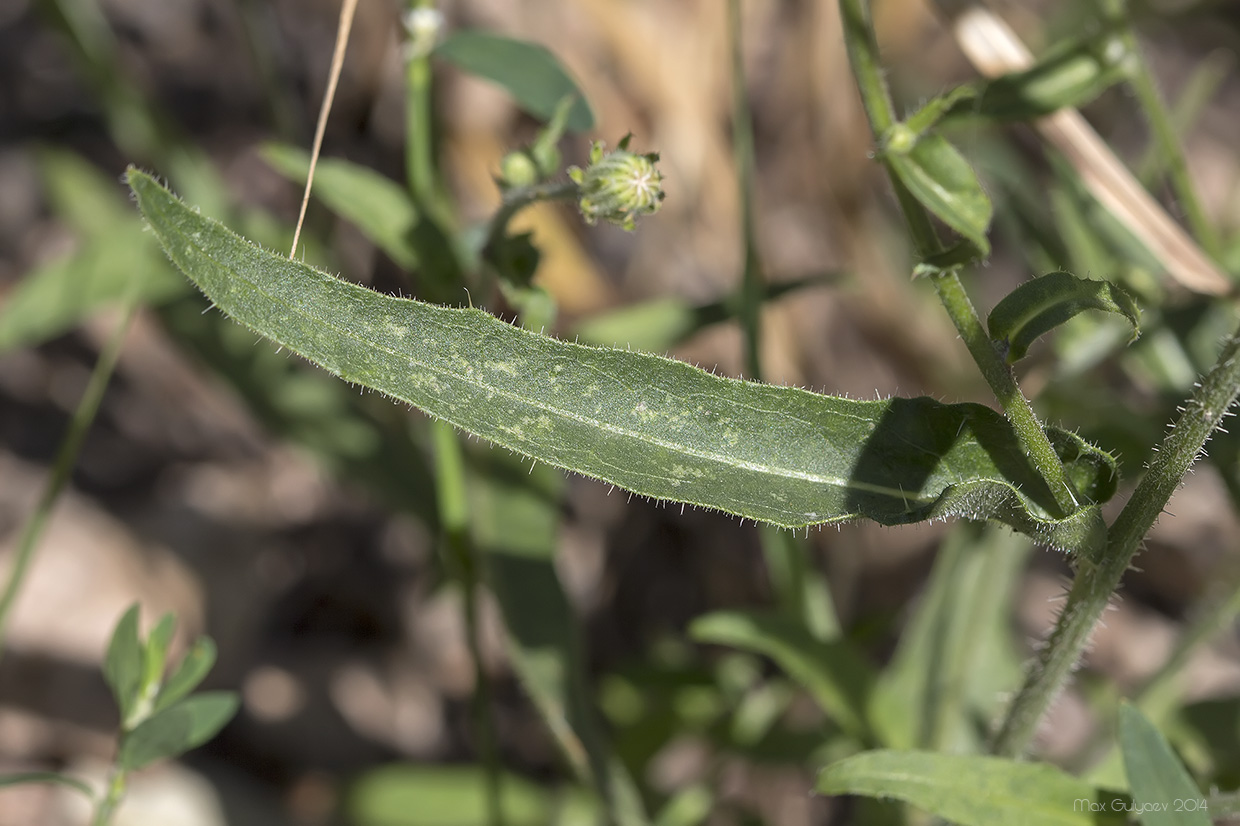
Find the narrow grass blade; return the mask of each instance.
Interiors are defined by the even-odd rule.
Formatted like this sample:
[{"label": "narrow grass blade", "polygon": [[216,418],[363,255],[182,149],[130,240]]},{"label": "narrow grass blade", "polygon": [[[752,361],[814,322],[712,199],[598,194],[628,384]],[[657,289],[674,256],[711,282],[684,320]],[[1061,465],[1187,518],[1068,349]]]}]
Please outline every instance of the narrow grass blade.
[{"label": "narrow grass blade", "polygon": [[[946,405],[927,398],[860,401],[729,379],[654,355],[578,346],[521,330],[479,310],[450,308],[385,296],[262,250],[187,207],[148,176],[133,169],[129,179],[147,219],[175,263],[222,309],[239,321],[349,381],[377,389],[502,446],[560,467],[609,481],[643,495],[704,506],[788,527],[865,517],[889,525],[953,516],[1003,521],[1057,548],[1095,548],[1104,525],[1095,507],[1063,515],[1003,417],[980,405]],[[1073,471],[1097,490],[1114,490],[1114,459],[1069,433],[1049,432]]]}]

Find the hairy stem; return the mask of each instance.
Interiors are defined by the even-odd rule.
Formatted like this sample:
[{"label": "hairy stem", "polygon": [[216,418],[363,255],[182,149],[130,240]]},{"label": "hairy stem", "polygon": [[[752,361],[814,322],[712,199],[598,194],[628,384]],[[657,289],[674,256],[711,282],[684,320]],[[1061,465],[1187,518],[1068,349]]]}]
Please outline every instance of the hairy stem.
[{"label": "hairy stem", "polygon": [[[1047,483],[1062,514],[1072,514],[1078,506],[1061,461],[1051,445],[1029,402],[1020,391],[1011,370],[992,343],[956,272],[943,269],[931,277],[939,297],[977,365],[1010,420],[1023,448]],[[839,0],[848,54],[866,113],[877,141],[881,142],[896,120],[878,59],[878,50],[866,0]],[[907,223],[913,243],[919,255],[925,257],[945,251],[927,212],[916,200],[889,166],[884,162]]]},{"label": "hairy stem", "polygon": [[1082,559],[1065,607],[1047,644],[1038,655],[991,748],[997,755],[1018,756],[1026,750],[1042,715],[1067,678],[1080,655],[1092,631],[1146,535],[1240,392],[1240,330],[1227,341],[1213,369],[1207,374],[1162,443],[1142,481],[1110,529],[1106,549],[1097,561]]}]

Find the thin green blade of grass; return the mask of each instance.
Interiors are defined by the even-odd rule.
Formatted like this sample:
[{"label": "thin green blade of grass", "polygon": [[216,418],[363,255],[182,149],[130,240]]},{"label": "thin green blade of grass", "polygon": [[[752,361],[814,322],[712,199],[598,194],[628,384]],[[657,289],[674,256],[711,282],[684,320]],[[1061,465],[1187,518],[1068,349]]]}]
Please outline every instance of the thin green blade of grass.
[{"label": "thin green blade of grass", "polygon": [[[1096,509],[1087,507],[1063,517],[1002,416],[978,405],[946,405],[924,398],[865,402],[728,379],[658,356],[574,345],[518,329],[478,310],[441,307],[382,295],[264,251],[189,208],[145,174],[132,170],[129,177],[145,215],[172,259],[222,309],[241,322],[347,380],[377,389],[497,444],[563,468],[608,481],[647,496],[700,505],[787,527],[866,517],[889,525],[952,516],[1002,520],[1059,548],[1092,548],[1104,526]],[[1114,472],[1113,458],[1058,430],[1053,435],[1087,472],[1109,478]]]}]

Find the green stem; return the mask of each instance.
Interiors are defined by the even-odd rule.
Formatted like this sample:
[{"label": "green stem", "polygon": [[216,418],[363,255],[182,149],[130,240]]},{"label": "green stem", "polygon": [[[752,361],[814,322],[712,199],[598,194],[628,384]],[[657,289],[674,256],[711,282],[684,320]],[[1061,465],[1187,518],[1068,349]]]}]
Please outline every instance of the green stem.
[{"label": "green stem", "polygon": [[91,822],[91,826],[109,826],[113,819],[126,790],[127,775],[124,770],[117,766],[113,770],[109,780],[107,792],[99,804]]},{"label": "green stem", "polygon": [[1021,393],[1011,369],[999,354],[985,330],[955,270],[944,270],[931,277],[942,303],[978,367],[1006,413],[1018,438],[1042,478],[1046,480],[1063,515],[1071,514],[1080,506],[1070,487],[1062,462],[1051,445],[1029,402]]},{"label": "green stem", "polygon": [[729,35],[731,56],[732,117],[732,131],[734,158],[738,179],[741,232],[744,262],[738,312],[745,339],[747,369],[751,380],[762,381],[762,368],[760,355],[761,333],[761,313],[763,301],[763,281],[760,260],[757,249],[753,203],[753,180],[755,160],[753,131],[744,75],[741,25],[740,0],[728,0]]},{"label": "green stem", "polygon": [[575,198],[578,192],[577,184],[570,182],[548,182],[530,186],[513,188],[505,193],[500,207],[489,221],[486,238],[483,247],[484,253],[495,248],[503,238],[512,219],[520,210],[535,203],[559,200],[569,200]]},{"label": "green stem", "polygon": [[94,419],[117,361],[136,309],[130,305],[101,352],[84,393],[71,418],[67,432],[57,452],[51,472],[34,510],[26,524],[18,541],[12,569],[0,600],[0,657],[3,652],[6,627],[12,608],[26,576],[39,540],[50,516],[51,510],[66,485],[85,437]]},{"label": "green stem", "polygon": [[[992,343],[956,272],[952,270],[942,270],[931,277],[941,301],[979,369],[1005,411],[1023,448],[1050,489],[1063,516],[1074,512],[1079,506],[1069,484],[1061,461],[1051,445],[1029,402],[1020,391],[1011,370]],[[866,0],[839,0],[847,49],[866,113],[877,141],[881,142],[896,120],[877,56],[878,50]],[[890,166],[884,163],[905,217],[915,249],[923,258],[945,251],[928,214],[902,183]]]},{"label": "green stem", "polygon": [[474,670],[475,686],[472,711],[479,742],[478,746],[486,777],[486,803],[489,826],[502,826],[504,821],[501,803],[501,775],[491,682],[484,666],[478,616],[479,568],[476,550],[469,535],[467,484],[463,452],[457,435],[450,425],[442,421],[432,423],[439,510],[447,547],[446,568],[462,589],[467,643]]},{"label": "green stem", "polygon": [[1047,645],[1040,651],[991,748],[998,755],[1014,757],[1024,753],[1045,710],[1071,673],[1092,631],[1145,537],[1209,438],[1240,393],[1240,329],[1226,343],[1214,367],[1209,372],[1162,443],[1147,472],[1110,529],[1106,549],[1096,562],[1079,557],[1079,568],[1065,606]]},{"label": "green stem", "polygon": [[432,145],[431,112],[431,70],[428,56],[423,55],[411,58],[407,64],[406,159],[408,183],[415,202],[424,209],[431,203],[434,189],[434,169]]},{"label": "green stem", "polygon": [[1103,14],[1115,24],[1118,35],[1126,50],[1133,58],[1134,65],[1129,80],[1148,121],[1154,142],[1167,164],[1168,179],[1193,235],[1212,259],[1218,260],[1221,249],[1219,236],[1207,217],[1188,170],[1186,159],[1174,124],[1132,27],[1127,0],[1099,0]]}]

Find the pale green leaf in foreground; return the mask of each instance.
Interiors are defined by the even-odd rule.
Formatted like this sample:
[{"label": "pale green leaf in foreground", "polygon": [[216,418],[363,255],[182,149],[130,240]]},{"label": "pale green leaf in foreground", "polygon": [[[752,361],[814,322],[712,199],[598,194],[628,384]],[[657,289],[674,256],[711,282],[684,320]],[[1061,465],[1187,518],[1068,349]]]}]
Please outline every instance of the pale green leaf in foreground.
[{"label": "pale green leaf in foreground", "polygon": [[1134,705],[1122,703],[1119,714],[1119,737],[1125,768],[1133,798],[1132,810],[1139,812],[1142,826],[1208,826],[1212,821],[1207,808],[1206,799],[1183,764],[1158,729]]},{"label": "pale green leaf in foreground", "polygon": [[[236,320],[345,379],[378,390],[502,446],[553,465],[607,481],[647,496],[715,508],[788,528],[865,517],[888,525],[952,516],[1000,520],[1058,548],[1094,548],[1105,528],[1095,505],[1061,515],[1002,415],[977,404],[947,405],[928,398],[860,401],[720,377],[683,363],[648,354],[575,345],[525,331],[478,310],[437,306],[383,295],[255,247],[220,224],[198,215],[146,174],[131,169],[129,179],[145,216],[171,258],[218,306]],[[1113,491],[1114,460],[1071,434],[1053,430],[1051,439],[1069,459],[1069,473],[1091,491]]]},{"label": "pale green leaf in foreground", "polygon": [[897,799],[961,826],[1091,826],[1107,823],[1124,824],[1128,801],[1121,795],[1102,791],[1048,764],[1020,762],[990,756],[958,755],[919,751],[883,751],[865,752],[826,766],[819,776],[815,789],[820,793],[834,795],[845,794]]}]

